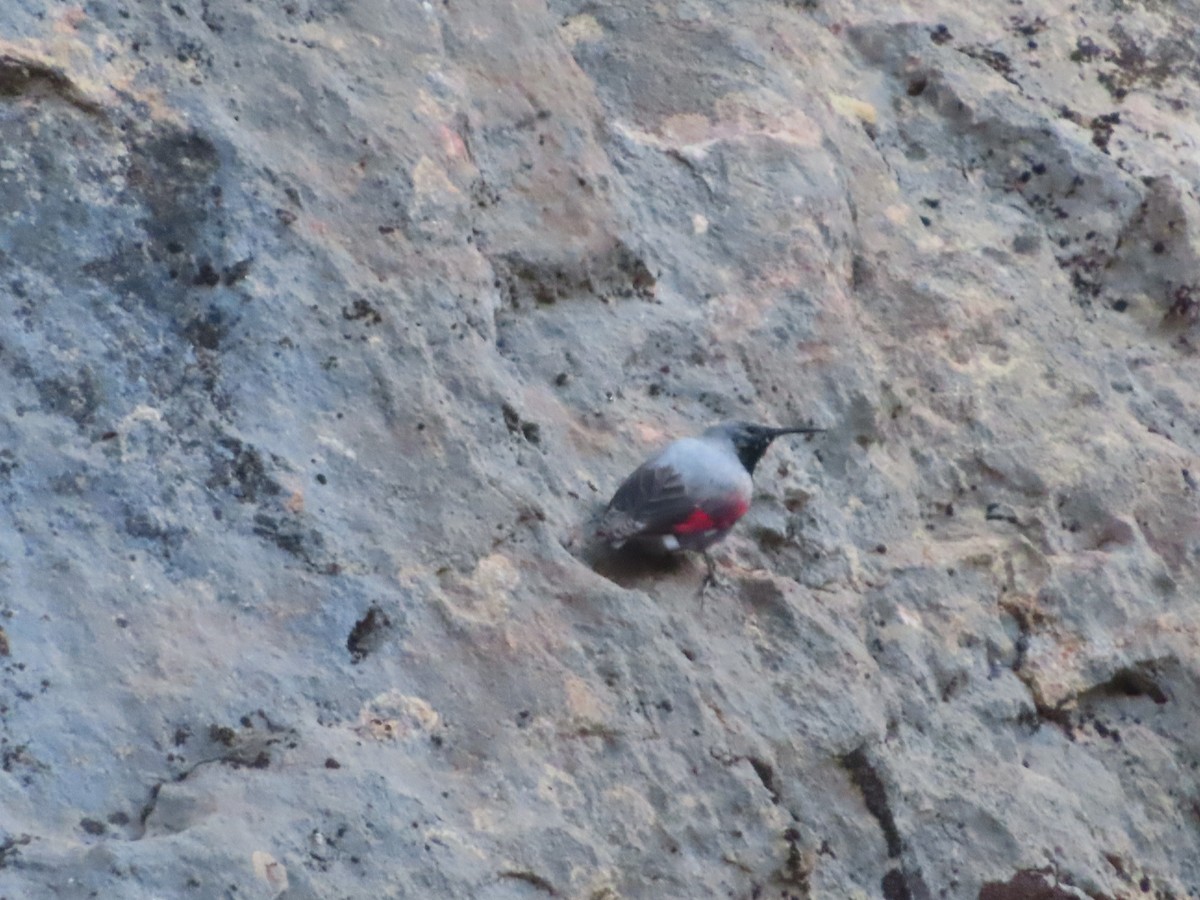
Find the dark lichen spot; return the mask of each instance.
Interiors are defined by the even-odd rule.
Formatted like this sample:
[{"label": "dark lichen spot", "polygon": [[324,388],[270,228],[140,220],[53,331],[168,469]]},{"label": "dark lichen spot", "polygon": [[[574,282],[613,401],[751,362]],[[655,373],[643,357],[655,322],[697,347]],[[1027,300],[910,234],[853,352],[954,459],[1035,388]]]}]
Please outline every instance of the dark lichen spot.
[{"label": "dark lichen spot", "polygon": [[899,869],[891,869],[884,876],[881,883],[881,891],[885,900],[912,900],[912,893],[903,872]]},{"label": "dark lichen spot", "polygon": [[208,259],[204,259],[200,261],[197,272],[192,281],[193,286],[207,287],[211,288],[216,286],[220,283],[221,277]]},{"label": "dark lichen spot", "polygon": [[210,740],[215,743],[218,743],[226,747],[232,747],[236,740],[237,735],[235,730],[231,727],[218,725],[214,723],[210,725],[208,735]]},{"label": "dark lichen spot", "polygon": [[501,407],[501,409],[505,424],[508,430],[514,434],[520,431],[521,419],[519,413],[511,404],[504,402]]},{"label": "dark lichen spot", "polygon": [[228,328],[223,315],[220,310],[211,307],[204,316],[195,318],[188,322],[183,329],[183,335],[195,348],[213,351],[218,350],[222,340],[227,334]]},{"label": "dark lichen spot", "polygon": [[224,268],[222,274],[222,280],[225,286],[231,286],[241,281],[249,274],[253,260],[252,256],[236,262],[231,265]]},{"label": "dark lichen spot", "polygon": [[89,368],[83,367],[74,374],[38,380],[35,384],[43,409],[73,419],[80,427],[92,421],[101,404],[100,383]]},{"label": "dark lichen spot", "polygon": [[269,541],[286,552],[311,563],[308,547],[309,543],[318,546],[324,542],[321,535],[315,532],[306,533],[290,518],[281,518],[264,513],[254,515],[252,532],[256,535]]},{"label": "dark lichen spot", "polygon": [[244,503],[253,503],[264,497],[276,496],[281,493],[281,486],[266,474],[266,466],[260,453],[253,447],[231,437],[220,437],[217,442],[218,449],[212,455],[209,478],[205,482],[208,489],[228,488],[236,499]]},{"label": "dark lichen spot", "polygon": [[107,830],[107,826],[101,821],[91,818],[83,818],[80,822],[80,827],[88,834],[96,836],[105,834]]},{"label": "dark lichen spot", "polygon": [[1070,54],[1070,59],[1075,62],[1089,62],[1101,55],[1102,51],[1095,43],[1091,37],[1086,35],[1078,38],[1076,42],[1076,49]]},{"label": "dark lichen spot", "polygon": [[354,300],[349,307],[344,307],[342,311],[342,318],[348,321],[362,321],[368,325],[376,325],[382,322],[382,314],[366,300],[360,298]]},{"label": "dark lichen spot", "polygon": [[391,624],[389,617],[377,605],[371,605],[365,615],[356,622],[346,641],[346,646],[351,656],[352,662],[357,663],[363,660],[381,644]]},{"label": "dark lichen spot", "polygon": [[1109,152],[1108,145],[1114,130],[1113,126],[1120,123],[1120,113],[1114,112],[1092,118],[1090,125],[1093,136],[1092,143],[1108,155]]}]

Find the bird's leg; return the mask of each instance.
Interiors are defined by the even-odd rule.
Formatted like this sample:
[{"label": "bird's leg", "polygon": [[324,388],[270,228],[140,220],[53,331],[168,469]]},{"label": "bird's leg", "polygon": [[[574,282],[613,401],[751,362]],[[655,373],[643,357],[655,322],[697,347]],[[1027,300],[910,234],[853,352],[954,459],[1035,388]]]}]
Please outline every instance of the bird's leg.
[{"label": "bird's leg", "polygon": [[715,561],[707,549],[701,551],[706,564],[706,574],[702,582],[699,593],[702,601],[709,587],[717,587],[721,583],[717,574]]}]

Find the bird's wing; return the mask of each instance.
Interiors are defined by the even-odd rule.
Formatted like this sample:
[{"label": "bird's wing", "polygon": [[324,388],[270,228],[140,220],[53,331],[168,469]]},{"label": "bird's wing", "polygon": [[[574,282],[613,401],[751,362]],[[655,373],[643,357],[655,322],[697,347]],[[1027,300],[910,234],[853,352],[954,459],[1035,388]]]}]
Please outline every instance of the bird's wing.
[{"label": "bird's wing", "polygon": [[622,542],[635,536],[671,533],[674,526],[686,521],[696,508],[695,501],[688,497],[681,475],[670,465],[646,463],[633,472],[618,489],[609,504],[600,524],[599,533],[615,543]]}]

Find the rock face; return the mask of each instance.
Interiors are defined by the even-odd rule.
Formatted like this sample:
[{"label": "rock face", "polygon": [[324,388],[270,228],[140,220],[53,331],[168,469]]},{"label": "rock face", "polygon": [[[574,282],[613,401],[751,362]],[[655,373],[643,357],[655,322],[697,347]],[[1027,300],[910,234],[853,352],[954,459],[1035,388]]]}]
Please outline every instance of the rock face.
[{"label": "rock face", "polygon": [[[64,5],[8,0],[0,12],[0,896],[12,898],[981,898],[1200,897],[1200,123],[1200,5],[1150,2],[868,5],[836,2],[543,3],[472,0]],[[700,562],[621,570],[589,565],[587,522],[627,472],[660,442],[727,418],[827,426],[817,441],[778,441],[758,470],[756,506],[717,554],[726,583],[699,602]]]}]

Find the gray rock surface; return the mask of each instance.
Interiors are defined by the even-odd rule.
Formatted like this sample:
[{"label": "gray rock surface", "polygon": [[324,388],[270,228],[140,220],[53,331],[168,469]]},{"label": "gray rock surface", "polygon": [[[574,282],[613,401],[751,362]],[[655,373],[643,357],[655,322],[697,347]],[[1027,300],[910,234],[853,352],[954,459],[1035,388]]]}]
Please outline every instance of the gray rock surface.
[{"label": "gray rock surface", "polygon": [[[1200,898],[1200,152],[1200,5],[1139,0],[992,3],[719,2],[635,3],[337,0],[66,4],[7,0],[0,12],[0,893],[5,898],[980,898]],[[819,440],[778,442],[759,470],[755,508],[717,555],[727,583],[699,602],[697,560],[658,569],[589,564],[587,522],[626,472],[663,440],[730,417],[827,425]]]}]

